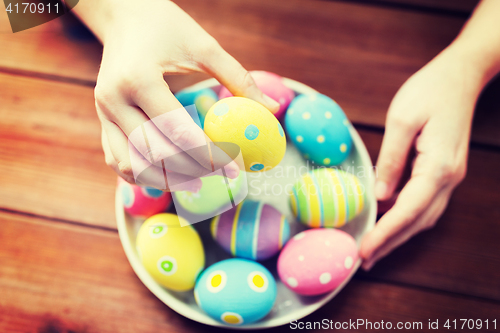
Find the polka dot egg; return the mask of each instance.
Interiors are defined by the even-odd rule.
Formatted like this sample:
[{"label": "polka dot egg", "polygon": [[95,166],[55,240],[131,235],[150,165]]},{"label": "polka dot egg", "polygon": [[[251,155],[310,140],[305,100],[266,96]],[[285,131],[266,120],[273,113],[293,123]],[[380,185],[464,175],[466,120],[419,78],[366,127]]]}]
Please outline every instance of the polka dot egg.
[{"label": "polka dot egg", "polygon": [[361,213],[365,205],[364,188],[356,176],[347,172],[330,168],[321,168],[305,174],[301,178],[293,187],[290,196],[290,202],[293,213],[300,222],[311,227],[340,227],[344,225]]},{"label": "polka dot egg", "polygon": [[352,147],[352,140],[349,129],[350,124],[340,106],[334,101],[325,95],[319,94],[311,94],[307,95],[300,95],[294,99],[290,105],[285,117],[285,124],[288,135],[302,154],[308,159],[319,165],[337,165],[341,163],[346,159],[350,152]]},{"label": "polka dot egg", "polygon": [[[276,118],[280,119],[284,114],[293,98],[295,97],[295,93],[289,88],[285,86],[283,82],[283,78],[276,74],[270,72],[262,71],[252,71],[250,73],[256,84],[262,92],[276,101],[280,104],[279,110],[274,114]],[[223,86],[219,93],[219,98],[221,99],[226,98],[232,96],[228,89]]]},{"label": "polka dot egg", "polygon": [[244,259],[233,258],[217,262],[205,270],[197,281],[195,289],[195,298],[197,303],[208,315],[221,322],[233,326],[247,324],[257,321],[266,316],[271,310],[275,302],[277,293],[276,283],[273,277],[265,267],[256,262]]},{"label": "polka dot egg", "polygon": [[212,141],[217,142],[228,142],[236,144],[240,147],[246,170],[255,172],[268,170],[278,165],[284,156],[286,148],[286,139],[283,129],[280,124],[270,111],[260,104],[252,100],[241,97],[230,97],[221,100],[214,104],[207,114],[205,121],[205,132]]},{"label": "polka dot egg", "polygon": [[290,228],[285,216],[272,206],[261,202],[249,200],[245,200],[235,208],[225,212],[212,220],[211,227],[212,236],[225,250],[234,256],[256,260],[264,260],[273,256],[279,252],[288,239],[290,234]]},{"label": "polka dot egg", "polygon": [[120,192],[124,208],[125,211],[129,214],[136,217],[149,217],[158,213],[165,212],[169,207],[172,201],[171,194],[151,187],[142,187],[128,183],[120,177],[118,177],[118,189]]},{"label": "polka dot egg", "polygon": [[[209,88],[204,88],[206,89],[194,90],[190,89],[182,90],[175,94],[175,96],[184,107],[187,107],[191,105],[195,105],[196,109],[199,119],[200,123],[198,124],[203,130],[204,126],[204,121],[207,113],[211,106],[218,100],[218,96],[213,90]],[[194,118],[194,114],[190,114],[192,110],[188,109],[188,113]]]},{"label": "polka dot egg", "polygon": [[139,230],[136,241],[136,247],[139,258],[147,271],[159,284],[171,290],[180,291],[187,291],[194,287],[196,279],[203,268],[205,263],[205,256],[201,240],[198,234],[191,225],[181,227],[180,221],[181,217],[173,214],[164,213],[155,215],[146,220]]},{"label": "polka dot egg", "polygon": [[202,177],[202,187],[196,194],[188,191],[177,191],[173,193],[176,204],[179,204],[182,208],[191,213],[201,215],[221,212],[232,206],[233,201],[240,196],[243,183],[243,176],[240,174],[236,179],[232,179],[216,175],[207,177]]},{"label": "polka dot egg", "polygon": [[358,260],[358,252],[355,240],[348,234],[343,231],[335,229],[310,229],[293,236],[282,251],[278,259],[277,267],[280,278],[285,285],[296,293],[303,295],[318,295],[333,291],[343,282],[348,278],[355,265]]}]

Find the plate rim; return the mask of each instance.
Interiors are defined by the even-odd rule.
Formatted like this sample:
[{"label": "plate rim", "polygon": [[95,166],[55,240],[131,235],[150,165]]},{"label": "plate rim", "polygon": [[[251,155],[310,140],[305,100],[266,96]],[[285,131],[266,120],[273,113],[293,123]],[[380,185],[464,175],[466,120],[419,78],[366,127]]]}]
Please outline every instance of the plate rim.
[{"label": "plate rim", "polygon": [[[138,259],[134,255],[132,246],[130,242],[127,229],[125,212],[123,208],[121,194],[117,185],[115,193],[115,211],[119,236],[123,248],[127,258],[135,273],[141,281],[150,291],[153,294],[172,310],[185,317],[197,322],[208,325],[222,328],[242,330],[271,328],[288,324],[293,321],[297,321],[314,312],[334,298],[350,281],[361,265],[360,257],[355,264],[348,277],[334,290],[317,302],[312,303],[289,314],[241,326],[232,326],[226,325],[210,317],[206,314],[193,311],[191,307],[177,298],[173,296],[164,288],[159,285],[148,273]],[[365,145],[355,128],[351,126],[350,131],[354,144],[362,162],[362,166],[370,166],[370,187],[367,192],[373,193],[375,175],[372,162]],[[367,197],[368,206],[370,210],[367,215],[367,224],[365,234],[374,228],[376,220],[377,203],[374,194]],[[319,93],[316,90],[300,82],[287,78],[283,78],[283,83],[288,87],[300,94],[308,94]],[[214,87],[220,84],[216,79],[212,78],[197,83],[181,90],[195,90]]]}]

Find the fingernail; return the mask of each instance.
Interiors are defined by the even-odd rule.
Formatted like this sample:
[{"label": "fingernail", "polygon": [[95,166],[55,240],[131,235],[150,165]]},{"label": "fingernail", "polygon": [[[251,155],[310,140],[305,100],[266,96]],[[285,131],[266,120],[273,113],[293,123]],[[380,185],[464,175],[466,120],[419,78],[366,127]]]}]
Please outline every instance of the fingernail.
[{"label": "fingernail", "polygon": [[227,170],[227,176],[232,179],[236,179],[238,177],[239,173],[239,169],[235,168],[230,168],[232,169]]},{"label": "fingernail", "polygon": [[264,94],[263,93],[263,98],[265,102],[273,113],[279,109],[280,108],[280,104],[276,101],[270,97]]},{"label": "fingernail", "polygon": [[201,186],[199,185],[192,185],[194,186],[190,186],[188,190],[188,191],[193,193],[197,193],[201,190]]},{"label": "fingernail", "polygon": [[387,195],[388,186],[387,183],[386,183],[382,181],[377,181],[375,187],[375,196],[377,200],[385,200],[385,199]]}]

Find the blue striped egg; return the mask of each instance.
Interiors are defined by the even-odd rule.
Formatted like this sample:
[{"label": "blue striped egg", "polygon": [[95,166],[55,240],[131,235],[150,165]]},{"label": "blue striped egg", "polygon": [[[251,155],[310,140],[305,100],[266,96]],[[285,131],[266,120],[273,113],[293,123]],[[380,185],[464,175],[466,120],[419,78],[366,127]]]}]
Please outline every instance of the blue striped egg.
[{"label": "blue striped egg", "polygon": [[223,213],[212,220],[211,227],[212,236],[225,250],[235,256],[255,260],[265,260],[277,254],[288,240],[290,235],[290,228],[286,217],[271,205],[256,201],[246,200],[234,208]]}]

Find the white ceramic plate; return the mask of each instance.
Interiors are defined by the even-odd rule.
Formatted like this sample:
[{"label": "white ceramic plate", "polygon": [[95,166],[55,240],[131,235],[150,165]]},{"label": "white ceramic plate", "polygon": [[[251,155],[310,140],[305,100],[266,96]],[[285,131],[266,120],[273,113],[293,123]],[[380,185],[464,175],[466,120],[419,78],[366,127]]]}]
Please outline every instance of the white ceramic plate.
[{"label": "white ceramic plate", "polygon": [[[235,329],[253,329],[274,327],[286,324],[299,319],[315,311],[334,297],[349,281],[360,266],[360,259],[356,264],[349,277],[336,289],[330,293],[319,296],[307,297],[298,295],[290,290],[279,280],[276,270],[276,258],[270,259],[263,263],[271,272],[276,279],[278,292],[275,304],[270,313],[260,321],[252,324],[237,326],[230,326],[219,322],[206,315],[196,304],[192,291],[186,292],[173,292],[166,289],[156,283],[143,267],[136,252],[136,236],[143,220],[133,218],[124,212],[120,191],[116,191],[115,205],[117,222],[120,239],[130,264],[139,278],[150,291],[169,307],[180,314],[195,321],[213,326],[228,327]],[[282,189],[296,182],[302,173],[308,170],[306,162],[289,140],[285,156],[279,166],[265,173],[247,173],[247,180],[250,185],[248,198],[263,201],[271,204],[285,214],[291,223],[292,235],[305,228],[296,222],[291,212],[288,201],[288,195]],[[356,130],[351,125],[351,133],[354,145],[351,154],[341,166],[344,170],[353,172],[358,175],[365,190],[367,204],[361,214],[341,229],[352,235],[356,240],[359,246],[362,236],[373,228],[376,220],[376,201],[372,191],[375,178],[371,161],[365,146]],[[211,239],[208,220],[193,225],[199,232],[205,247],[206,257],[206,267],[217,261],[225,259],[230,257]],[[285,78],[284,84],[299,94],[315,93],[315,90],[301,83]],[[210,79],[194,85],[190,89],[200,89],[220,85],[215,79]]]}]

